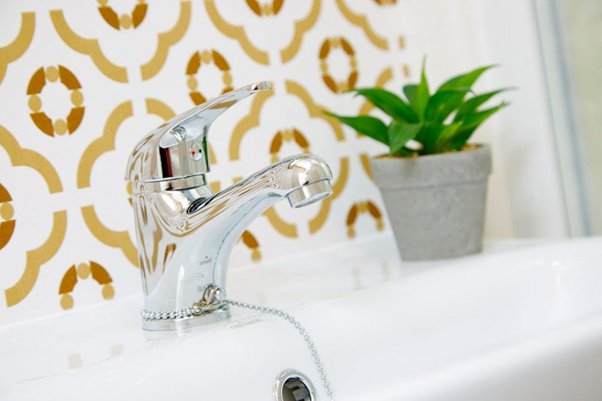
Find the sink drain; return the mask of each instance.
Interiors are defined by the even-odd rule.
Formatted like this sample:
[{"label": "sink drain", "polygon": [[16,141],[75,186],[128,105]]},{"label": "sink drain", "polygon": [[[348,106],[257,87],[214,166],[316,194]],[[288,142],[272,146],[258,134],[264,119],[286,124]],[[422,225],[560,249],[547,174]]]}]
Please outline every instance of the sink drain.
[{"label": "sink drain", "polygon": [[275,401],[316,401],[315,391],[310,381],[306,376],[299,372],[294,370],[286,370],[278,376],[274,385],[274,390],[273,392]]}]

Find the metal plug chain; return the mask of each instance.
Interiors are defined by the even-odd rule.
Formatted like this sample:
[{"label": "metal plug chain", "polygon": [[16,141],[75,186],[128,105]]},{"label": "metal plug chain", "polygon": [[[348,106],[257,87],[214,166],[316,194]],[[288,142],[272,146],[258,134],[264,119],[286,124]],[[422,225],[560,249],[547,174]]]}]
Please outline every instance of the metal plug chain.
[{"label": "metal plug chain", "polygon": [[164,320],[188,318],[195,317],[210,313],[227,305],[253,310],[273,315],[281,318],[293,325],[305,340],[313,358],[321,379],[328,395],[331,401],[334,401],[333,394],[328,381],[320,358],[313,342],[304,327],[291,315],[281,310],[227,299],[222,300],[220,299],[223,293],[219,288],[213,285],[207,285],[199,302],[195,303],[191,307],[178,310],[153,312],[144,310],[140,313],[145,320]]},{"label": "metal plug chain", "polygon": [[304,339],[311,353],[323,384],[326,390],[327,394],[331,401],[334,401],[333,394],[326,376],[323,366],[313,342],[304,327],[291,315],[279,309],[256,305],[248,303],[225,299],[223,302],[230,305],[251,310],[253,310],[269,314],[282,318],[294,326]]},{"label": "metal plug chain", "polygon": [[166,320],[188,318],[201,316],[212,312],[218,309],[224,308],[225,304],[220,301],[220,296],[222,292],[219,288],[213,285],[207,285],[201,298],[197,303],[195,303],[190,307],[178,310],[164,311],[152,311],[142,310],[141,313],[142,318],[148,320]]}]

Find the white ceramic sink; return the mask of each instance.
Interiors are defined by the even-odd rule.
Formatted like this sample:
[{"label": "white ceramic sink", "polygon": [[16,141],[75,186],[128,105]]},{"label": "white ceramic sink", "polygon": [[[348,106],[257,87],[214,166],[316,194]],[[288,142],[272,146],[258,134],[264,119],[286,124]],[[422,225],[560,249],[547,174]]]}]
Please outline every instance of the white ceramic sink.
[{"label": "white ceramic sink", "polygon": [[[507,250],[499,249],[521,243],[490,243],[486,254],[434,263],[400,263],[392,238],[381,236],[356,244],[351,248],[334,248],[317,255],[231,271],[228,286],[229,298],[282,308],[300,320],[315,341],[336,400],[602,400],[602,239],[598,238]],[[184,335],[145,333],[140,328],[141,297],[134,297],[94,308],[0,329],[0,400],[271,400],[273,383],[280,372],[293,368],[305,374],[315,385],[319,401],[327,399],[312,358],[302,338],[290,324],[278,318],[235,308],[231,320],[200,328]]]}]

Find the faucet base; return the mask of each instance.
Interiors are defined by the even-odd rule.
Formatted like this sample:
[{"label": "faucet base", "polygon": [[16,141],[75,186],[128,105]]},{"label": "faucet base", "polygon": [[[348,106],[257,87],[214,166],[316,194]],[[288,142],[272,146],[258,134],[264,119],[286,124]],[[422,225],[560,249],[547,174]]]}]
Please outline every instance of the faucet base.
[{"label": "faucet base", "polygon": [[215,323],[231,318],[229,307],[225,306],[209,313],[198,316],[178,318],[174,319],[164,319],[152,320],[142,319],[142,326],[143,330],[152,331],[181,330]]}]

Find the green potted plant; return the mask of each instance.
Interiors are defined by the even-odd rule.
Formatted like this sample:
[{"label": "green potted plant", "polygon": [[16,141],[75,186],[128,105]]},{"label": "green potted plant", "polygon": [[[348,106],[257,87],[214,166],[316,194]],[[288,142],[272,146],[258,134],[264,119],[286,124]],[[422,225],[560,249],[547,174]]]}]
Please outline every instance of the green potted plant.
[{"label": "green potted plant", "polygon": [[470,89],[482,74],[492,66],[483,67],[451,79],[440,86],[434,93],[430,92],[423,64],[420,83],[403,86],[404,99],[382,88],[361,88],[348,91],[365,98],[392,118],[388,125],[373,116],[343,116],[324,112],[363,134],[389,146],[388,154],[371,158],[370,162],[374,180],[381,192],[402,258],[406,260],[429,260],[460,256],[480,252],[482,244],[488,176],[491,172],[491,151],[488,145],[467,143],[474,132],[488,118],[507,105],[503,102],[492,107],[483,105],[505,89],[477,95]]}]

